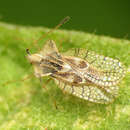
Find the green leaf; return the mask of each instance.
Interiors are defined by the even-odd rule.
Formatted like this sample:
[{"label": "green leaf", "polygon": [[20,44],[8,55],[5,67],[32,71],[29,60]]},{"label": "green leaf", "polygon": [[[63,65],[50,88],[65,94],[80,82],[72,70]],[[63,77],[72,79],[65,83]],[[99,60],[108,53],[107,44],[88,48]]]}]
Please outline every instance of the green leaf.
[{"label": "green leaf", "polygon": [[[109,129],[113,130],[130,129],[130,40],[119,39],[92,34],[81,32],[76,31],[60,30],[55,30],[49,34],[45,34],[51,29],[39,27],[27,27],[2,23],[1,21],[0,26],[0,91],[0,129],[13,130],[19,129],[22,130],[30,129],[37,130],[45,129],[45,128],[54,130],[65,129],[75,130],[90,129],[99,130]],[[26,49],[29,48],[32,53],[37,52],[38,48],[41,48],[48,39],[51,39],[55,41],[61,52],[64,52],[70,49],[79,47],[94,51],[99,54],[114,58],[118,58],[126,67],[128,71],[125,77],[120,84],[120,89],[119,96],[114,103],[107,105],[103,105],[91,103],[70,95],[62,92],[56,85],[53,81],[49,82],[45,87],[48,89],[43,88],[40,82],[37,78],[33,77],[27,80],[21,81],[22,80],[33,74],[33,70],[31,66],[26,59]],[[48,78],[43,78],[43,85],[46,80]],[[37,40],[43,35],[44,35],[42,40]],[[12,81],[10,83],[7,81]]]}]

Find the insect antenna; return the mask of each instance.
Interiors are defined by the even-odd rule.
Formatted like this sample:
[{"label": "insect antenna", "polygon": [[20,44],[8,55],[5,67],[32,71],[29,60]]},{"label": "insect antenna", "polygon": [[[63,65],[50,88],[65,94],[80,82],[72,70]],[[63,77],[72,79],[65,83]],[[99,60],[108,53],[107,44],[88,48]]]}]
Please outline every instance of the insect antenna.
[{"label": "insect antenna", "polygon": [[34,41],[34,47],[35,45],[40,52],[40,49],[37,44],[39,40],[40,41],[41,40],[49,34],[53,32],[53,31],[57,29],[62,25],[69,21],[70,19],[70,17],[68,16],[66,17],[62,20],[61,20],[59,24],[46,33],[44,34],[38,39]]},{"label": "insect antenna", "polygon": [[3,84],[1,85],[3,86],[7,86],[5,85],[11,84],[16,82],[20,82],[21,80],[21,82],[29,79],[33,77],[35,75],[29,75],[26,77],[21,79],[8,81]]},{"label": "insect antenna", "polygon": [[[62,25],[69,21],[70,17],[68,16],[66,17],[62,20],[61,20],[59,24],[45,34],[43,34],[37,41],[36,39],[34,43],[36,44],[34,44],[40,51],[40,49],[37,44],[38,41],[43,39],[45,37],[50,33],[57,29]],[[33,75],[29,76],[31,75],[28,76],[25,78],[17,80],[8,81],[2,85],[4,86],[8,84],[13,83],[20,81],[26,81],[24,80],[29,79],[33,76],[35,75]],[[29,48],[27,48],[26,51],[27,54],[30,55],[31,55],[30,50],[29,52]]]},{"label": "insect antenna", "polygon": [[[21,80],[21,82],[29,79],[33,77],[35,75],[32,74],[30,75],[29,75],[24,78],[16,80],[11,80],[6,82],[1,85],[3,86],[7,86],[5,85],[11,84],[16,82],[20,82]],[[27,47],[26,52],[28,55],[31,55],[30,51]]]}]

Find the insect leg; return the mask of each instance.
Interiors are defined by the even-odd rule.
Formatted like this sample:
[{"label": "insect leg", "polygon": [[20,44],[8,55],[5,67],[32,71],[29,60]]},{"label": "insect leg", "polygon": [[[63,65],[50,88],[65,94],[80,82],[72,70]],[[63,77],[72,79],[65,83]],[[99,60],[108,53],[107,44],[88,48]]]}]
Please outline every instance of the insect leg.
[{"label": "insect leg", "polygon": [[[53,96],[48,93],[50,98],[53,103],[55,108],[58,109],[58,107],[56,102],[57,101],[50,96]],[[43,86],[42,84],[42,88],[46,89],[47,90],[48,90],[46,86],[44,85],[46,85],[53,79],[49,78],[44,84]]]},{"label": "insect leg", "polygon": [[74,56],[78,57],[80,49],[81,48],[75,48],[75,51]]},{"label": "insect leg", "polygon": [[89,64],[93,64],[96,60],[95,58],[94,60],[89,63]]},{"label": "insect leg", "polygon": [[88,49],[85,56],[83,59],[86,59],[88,56],[88,51],[89,53]]},{"label": "insect leg", "polygon": [[[47,90],[48,90],[47,87],[44,86],[47,85],[52,80],[50,77],[42,86],[42,88],[46,89]],[[41,79],[41,78],[40,78]],[[41,81],[41,80],[40,81]]]}]

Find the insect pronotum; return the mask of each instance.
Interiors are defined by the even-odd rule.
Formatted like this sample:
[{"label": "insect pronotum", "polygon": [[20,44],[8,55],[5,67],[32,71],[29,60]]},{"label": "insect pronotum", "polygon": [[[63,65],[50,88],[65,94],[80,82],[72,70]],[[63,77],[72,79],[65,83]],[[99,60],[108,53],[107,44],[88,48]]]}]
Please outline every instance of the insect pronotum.
[{"label": "insect pronotum", "polygon": [[86,51],[85,49],[72,49],[66,53],[64,54],[59,53],[59,52],[54,41],[50,39],[40,51],[39,53],[34,54],[30,54],[29,50],[27,48],[27,58],[34,68],[34,73],[36,77],[40,78],[46,76],[50,76],[62,90],[73,95],[86,100],[97,103],[106,104],[113,102],[113,100],[117,97],[118,93],[118,85],[122,78],[124,77],[125,73],[125,67],[117,60],[99,55],[98,55],[93,52]]}]

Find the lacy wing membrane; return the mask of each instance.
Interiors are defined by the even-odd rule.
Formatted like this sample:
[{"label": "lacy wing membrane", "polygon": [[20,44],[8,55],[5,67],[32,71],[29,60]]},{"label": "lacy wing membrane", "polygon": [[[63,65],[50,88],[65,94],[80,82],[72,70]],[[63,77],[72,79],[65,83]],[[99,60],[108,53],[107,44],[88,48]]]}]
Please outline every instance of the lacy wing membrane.
[{"label": "lacy wing membrane", "polygon": [[77,48],[78,49],[73,49],[69,51],[64,54],[66,57],[66,55],[78,57],[85,60],[90,66],[86,72],[87,72],[86,74],[86,78],[92,82],[101,86],[113,86],[119,83],[120,80],[124,77],[125,73],[125,67],[117,60],[115,60],[111,58],[96,54],[95,53],[90,51],[86,51],[85,49],[81,49]]},{"label": "lacy wing membrane", "polygon": [[117,95],[118,91],[118,87],[116,86],[114,86],[112,91],[110,91],[110,93],[105,92],[105,91],[97,86],[93,85],[93,84],[89,86],[83,85],[85,86],[72,86],[62,82],[56,79],[55,80],[56,84],[64,91],[68,93],[83,99],[87,100],[91,102],[97,103],[106,104],[113,102],[115,98]]}]

